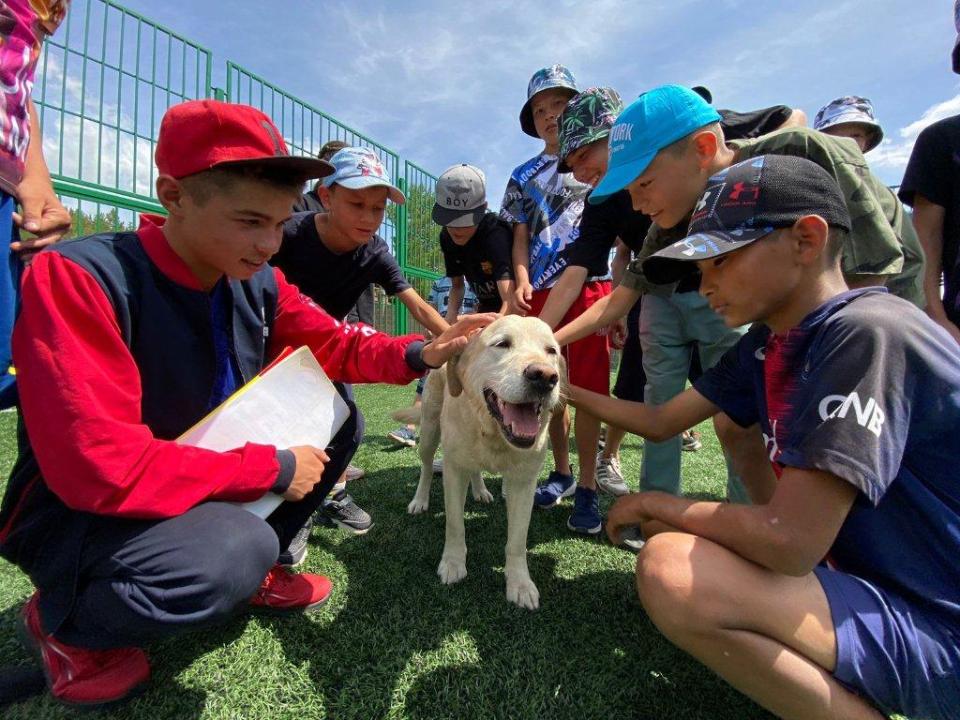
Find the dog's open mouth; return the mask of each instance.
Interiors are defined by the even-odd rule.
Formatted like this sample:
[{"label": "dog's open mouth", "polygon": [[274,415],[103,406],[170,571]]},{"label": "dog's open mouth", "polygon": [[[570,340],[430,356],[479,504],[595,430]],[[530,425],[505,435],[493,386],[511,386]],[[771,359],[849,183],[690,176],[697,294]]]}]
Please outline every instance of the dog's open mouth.
[{"label": "dog's open mouth", "polygon": [[528,448],[533,445],[540,430],[540,418],[542,410],[542,403],[534,401],[523,403],[512,403],[504,401],[492,390],[488,388],[483,391],[488,409],[498,423],[507,440],[513,445],[520,448]]}]

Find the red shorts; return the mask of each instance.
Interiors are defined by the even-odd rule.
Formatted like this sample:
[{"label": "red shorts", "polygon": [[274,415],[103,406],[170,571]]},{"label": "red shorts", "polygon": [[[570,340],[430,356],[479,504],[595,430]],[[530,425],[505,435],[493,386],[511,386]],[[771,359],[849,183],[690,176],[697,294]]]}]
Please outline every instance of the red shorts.
[{"label": "red shorts", "polygon": [[[609,395],[610,377],[610,349],[607,335],[599,335],[595,333],[564,347],[563,353],[566,360],[569,379],[571,384],[605,395]],[[600,299],[610,294],[612,290],[610,281],[591,281],[585,283],[580,293],[556,328],[558,329],[580,315]],[[533,291],[529,316],[539,316],[550,293],[550,289]]]}]

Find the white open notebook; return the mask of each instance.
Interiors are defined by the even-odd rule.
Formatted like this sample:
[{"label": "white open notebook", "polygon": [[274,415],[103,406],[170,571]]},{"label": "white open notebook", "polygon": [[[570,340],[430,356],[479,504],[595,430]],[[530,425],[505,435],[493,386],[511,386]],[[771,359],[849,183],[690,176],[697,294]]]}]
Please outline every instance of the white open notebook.
[{"label": "white open notebook", "polygon": [[[349,409],[309,349],[305,345],[270,365],[180,437],[177,442],[217,451],[226,451],[241,447],[246,443],[273,445],[280,449],[308,445],[324,449],[349,416]],[[268,492],[260,499],[240,506],[264,519],[284,500],[280,495]]]}]

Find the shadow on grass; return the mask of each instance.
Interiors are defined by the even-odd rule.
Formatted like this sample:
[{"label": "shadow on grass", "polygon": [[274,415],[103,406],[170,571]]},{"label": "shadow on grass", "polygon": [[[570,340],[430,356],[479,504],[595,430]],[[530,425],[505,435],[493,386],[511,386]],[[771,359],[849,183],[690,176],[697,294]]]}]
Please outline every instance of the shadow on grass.
[{"label": "shadow on grass", "polygon": [[[272,717],[376,718],[385,716],[423,718],[551,717],[556,719],[589,717],[696,718],[716,720],[769,717],[660,637],[636,601],[632,580],[633,556],[598,540],[572,538],[565,524],[571,507],[568,503],[549,511],[533,511],[528,541],[530,573],[541,594],[541,610],[531,613],[506,602],[503,569],[507,519],[498,479],[486,479],[496,502],[485,506],[468,497],[465,517],[469,576],[454,586],[442,586],[435,572],[443,547],[444,521],[441,481],[434,483],[430,511],[410,517],[405,510],[417,484],[418,468],[407,466],[370,470],[366,479],[351,484],[351,492],[373,516],[376,524],[366,537],[346,537],[334,529],[315,529],[305,570],[333,575],[336,586],[330,604],[312,617],[240,619],[201,634],[186,635],[148,648],[154,671],[151,689],[142,697],[103,718],[196,718],[206,715],[241,717],[237,696],[221,697],[222,685],[247,673],[247,696],[258,694]],[[4,719],[67,718],[75,715],[46,696],[4,708]],[[11,639],[18,605],[0,613],[0,646]],[[310,703],[316,708],[290,715],[290,706]],[[287,687],[267,670],[292,679]]]},{"label": "shadow on grass", "polygon": [[[434,483],[430,510],[419,516],[406,516],[405,509],[416,483],[416,471],[406,468],[371,472],[367,481],[390,483],[377,489],[381,507],[368,507],[377,524],[368,536],[342,539],[329,531],[315,532],[311,544],[343,564],[349,574],[349,586],[335,591],[346,594],[333,622],[266,621],[292,665],[307,667],[327,717],[356,718],[395,716],[423,718],[548,717],[552,718],[615,717],[732,719],[770,717],[667,642],[650,623],[636,599],[632,579],[633,556],[598,540],[572,538],[566,527],[569,504],[547,512],[534,510],[528,541],[530,574],[540,590],[541,608],[533,613],[506,602],[503,569],[506,520],[499,479],[486,482],[496,501],[485,506],[468,497],[465,518],[469,575],[457,585],[443,587],[435,573],[443,547],[444,524],[441,482]],[[350,491],[359,499],[364,493],[358,485]]]},{"label": "shadow on grass", "polygon": [[[147,691],[139,697],[112,710],[104,711],[94,716],[106,718],[132,718],[153,717],[160,713],[165,717],[190,718],[200,717],[208,703],[207,693],[183,686],[176,677],[202,655],[236,641],[244,632],[247,620],[239,619],[225,625],[184,635],[149,647],[152,675]],[[39,693],[3,708],[3,717],[7,720],[22,718],[74,718],[78,712],[58,702],[42,687]],[[22,604],[18,604],[0,613],[0,623],[5,636],[8,632],[15,636]],[[39,666],[31,655],[21,648],[20,654],[15,660],[17,667],[30,668],[40,672]]]}]

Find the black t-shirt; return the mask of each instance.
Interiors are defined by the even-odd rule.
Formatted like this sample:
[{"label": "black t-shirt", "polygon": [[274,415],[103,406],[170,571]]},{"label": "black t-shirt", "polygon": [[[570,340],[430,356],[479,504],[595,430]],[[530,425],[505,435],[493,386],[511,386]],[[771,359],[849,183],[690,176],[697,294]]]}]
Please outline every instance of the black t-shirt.
[{"label": "black t-shirt", "polygon": [[310,190],[302,194],[301,198],[293,205],[293,212],[324,212],[325,208],[322,204],[316,191],[316,186]]},{"label": "black t-shirt", "polygon": [[941,262],[944,284],[943,304],[949,319],[956,324],[960,324],[960,114],[937,122],[924,129],[917,138],[898,194],[903,203],[913,206],[915,194],[919,194],[929,201],[944,208],[942,257]]},{"label": "black t-shirt", "polygon": [[755,138],[773,131],[780,127],[792,115],[792,109],[784,104],[746,112],[739,112],[727,109],[719,109],[718,113],[722,116],[720,122],[726,140],[744,139]]},{"label": "black t-shirt", "polygon": [[568,264],[586,268],[589,277],[606,275],[608,271],[610,252],[618,238],[634,253],[639,252],[651,223],[649,217],[633,209],[631,197],[628,190],[624,189],[614,194],[600,204],[585,204],[579,227],[579,236],[565,251]]},{"label": "black t-shirt", "polygon": [[445,227],[440,234],[440,245],[444,257],[446,276],[451,277],[465,277],[473,290],[483,311],[493,308],[499,309],[502,301],[497,286],[497,281],[512,278],[511,264],[512,232],[510,224],[499,218],[496,213],[487,212],[481,220],[473,237],[463,247],[454,243]]},{"label": "black t-shirt", "polygon": [[283,241],[280,250],[271,260],[271,264],[280,269],[288,280],[335,318],[344,318],[371,283],[379,285],[390,295],[395,295],[411,287],[381,236],[374,235],[370,242],[350,252],[336,255],[324,245],[316,229],[315,212],[295,213],[284,226]]},{"label": "black t-shirt", "polygon": [[355,305],[350,311],[345,318],[347,323],[354,323],[359,322],[373,326],[375,319],[375,297],[372,283],[364,291],[358,299]]}]

